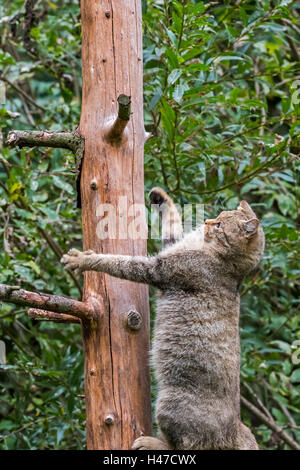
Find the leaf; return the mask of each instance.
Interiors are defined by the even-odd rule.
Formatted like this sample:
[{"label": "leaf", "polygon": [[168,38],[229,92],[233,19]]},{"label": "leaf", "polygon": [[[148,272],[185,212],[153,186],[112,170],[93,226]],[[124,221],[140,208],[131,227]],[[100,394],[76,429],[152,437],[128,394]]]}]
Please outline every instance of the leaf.
[{"label": "leaf", "polygon": [[0,51],[0,64],[3,66],[12,65],[16,64],[15,60],[8,52],[4,52]]},{"label": "leaf", "polygon": [[167,34],[171,42],[175,47],[177,50],[178,46],[178,39],[174,33],[174,32],[169,29],[166,29]]},{"label": "leaf", "polygon": [[153,96],[148,108],[150,112],[154,107],[158,103],[162,96],[162,92],[163,91],[159,90],[158,91],[157,90]]},{"label": "leaf", "polygon": [[183,95],[185,91],[185,86],[181,85],[177,85],[179,86],[176,86],[174,91],[173,94],[173,99],[178,103],[180,103],[182,99]]},{"label": "leaf", "polygon": [[169,85],[173,85],[179,78],[182,74],[183,70],[181,69],[174,69],[170,74],[168,77],[168,83]]},{"label": "leaf", "polygon": [[290,378],[291,382],[294,383],[300,382],[300,368],[296,369],[292,372],[292,374]]}]

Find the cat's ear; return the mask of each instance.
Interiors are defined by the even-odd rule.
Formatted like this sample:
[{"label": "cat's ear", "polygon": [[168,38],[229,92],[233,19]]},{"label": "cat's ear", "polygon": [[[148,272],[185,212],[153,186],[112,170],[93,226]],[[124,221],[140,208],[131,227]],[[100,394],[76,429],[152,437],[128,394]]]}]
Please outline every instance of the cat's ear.
[{"label": "cat's ear", "polygon": [[242,224],[245,234],[246,237],[250,238],[256,234],[259,226],[259,220],[256,218],[254,218],[243,222]]},{"label": "cat's ear", "polygon": [[255,213],[254,212],[251,208],[249,204],[244,200],[242,200],[239,205],[237,209],[238,210],[244,213],[244,214],[248,215],[252,217],[256,217]]}]

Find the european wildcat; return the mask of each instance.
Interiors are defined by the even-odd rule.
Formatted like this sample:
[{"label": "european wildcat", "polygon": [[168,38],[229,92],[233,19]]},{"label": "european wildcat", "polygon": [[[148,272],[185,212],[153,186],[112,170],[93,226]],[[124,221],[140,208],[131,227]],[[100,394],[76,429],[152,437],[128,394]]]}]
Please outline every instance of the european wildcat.
[{"label": "european wildcat", "polygon": [[203,226],[183,237],[180,217],[170,197],[161,188],[154,188],[150,194],[150,202],[162,205],[162,223],[171,221],[171,228],[163,230],[164,245],[169,245],[154,257],[107,255],[72,250],[61,259],[65,267],[79,271],[91,270],[102,271],[111,275],[156,286],[160,291],[157,307],[154,344],[152,353],[159,389],[156,407],[156,417],[161,435],[160,439],[144,436],[137,439],[133,445],[133,449],[179,449],[190,450],[213,449],[259,449],[252,432],[240,420],[240,392],[239,388],[240,360],[239,329],[239,288],[245,276],[255,268],[263,256],[264,244],[264,234],[257,218],[247,202],[242,201],[237,210],[222,212],[215,220],[207,220]]}]

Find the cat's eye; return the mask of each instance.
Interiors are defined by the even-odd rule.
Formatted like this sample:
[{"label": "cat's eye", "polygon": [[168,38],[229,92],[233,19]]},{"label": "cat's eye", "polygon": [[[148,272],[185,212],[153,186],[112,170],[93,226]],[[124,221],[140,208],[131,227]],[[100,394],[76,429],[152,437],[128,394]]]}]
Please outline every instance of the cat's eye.
[{"label": "cat's eye", "polygon": [[218,222],[216,225],[217,228],[220,228],[221,226],[221,222]]}]

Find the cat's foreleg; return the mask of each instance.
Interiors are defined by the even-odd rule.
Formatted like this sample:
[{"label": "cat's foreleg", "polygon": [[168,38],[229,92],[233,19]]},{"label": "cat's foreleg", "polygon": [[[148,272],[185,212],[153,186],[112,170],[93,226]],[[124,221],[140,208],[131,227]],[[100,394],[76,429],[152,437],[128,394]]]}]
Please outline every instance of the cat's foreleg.
[{"label": "cat's foreleg", "polygon": [[85,252],[81,252],[75,249],[72,249],[62,257],[61,261],[64,265],[66,269],[74,270],[76,273],[80,273],[84,271],[95,271],[104,272],[113,276],[127,280],[149,284],[155,284],[158,280],[155,268],[155,258],[150,258],[143,256],[129,256],[121,255],[97,254],[90,250]]}]

